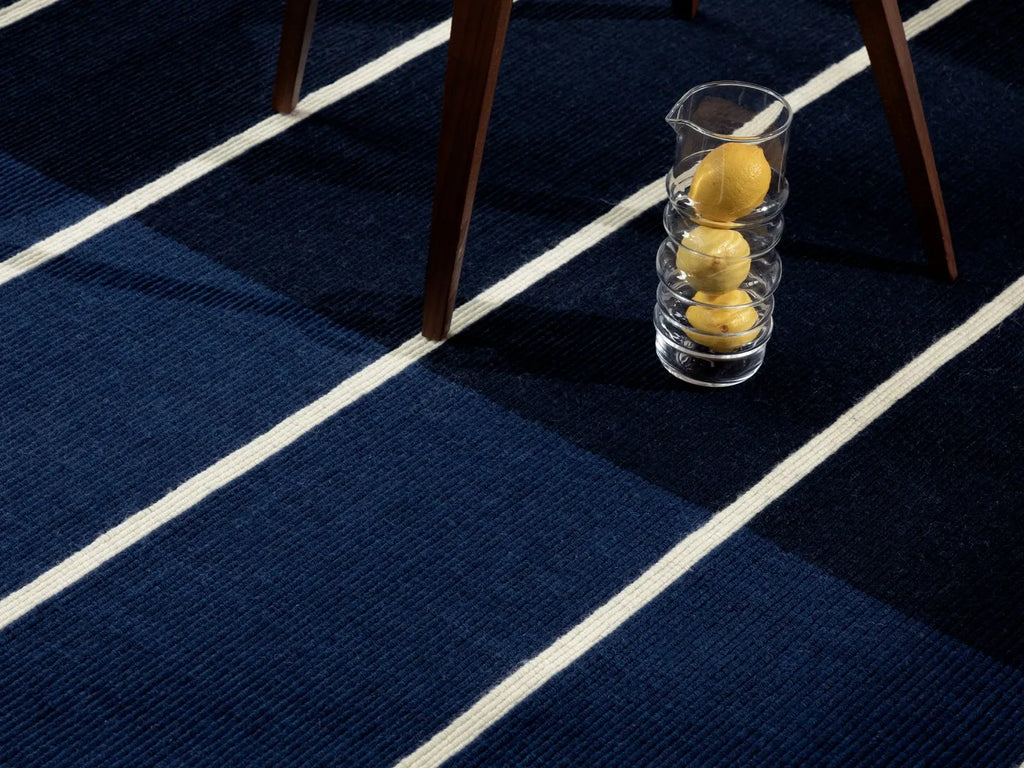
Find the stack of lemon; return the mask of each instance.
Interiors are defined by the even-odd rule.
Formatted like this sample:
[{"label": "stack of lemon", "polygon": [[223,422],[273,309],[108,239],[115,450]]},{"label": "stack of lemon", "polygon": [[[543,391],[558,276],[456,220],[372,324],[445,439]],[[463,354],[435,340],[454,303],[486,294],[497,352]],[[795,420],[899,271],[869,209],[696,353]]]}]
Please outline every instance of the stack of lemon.
[{"label": "stack of lemon", "polygon": [[727,143],[716,147],[703,158],[695,170],[688,194],[700,220],[706,222],[684,233],[676,255],[676,264],[696,291],[692,299],[696,302],[684,314],[692,329],[684,331],[693,341],[717,352],[729,352],[749,343],[757,337],[759,330],[751,330],[759,320],[750,295],[740,287],[750,271],[750,247],[744,236],[734,229],[735,221],[751,213],[765,200],[771,181],[771,169],[762,149],[757,144]]}]

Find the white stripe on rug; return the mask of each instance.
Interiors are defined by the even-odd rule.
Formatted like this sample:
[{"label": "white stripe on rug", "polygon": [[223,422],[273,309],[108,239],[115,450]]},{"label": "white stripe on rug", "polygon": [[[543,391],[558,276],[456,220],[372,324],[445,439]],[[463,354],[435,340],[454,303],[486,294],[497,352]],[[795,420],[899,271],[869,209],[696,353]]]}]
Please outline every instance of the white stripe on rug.
[{"label": "white stripe on rug", "polygon": [[1024,305],[1024,279],[1023,275],[958,327],[946,334],[839,417],[835,422],[775,467],[758,483],[684,539],[628,586],[485,694],[465,712],[410,755],[396,764],[396,768],[424,768],[439,766],[462,750],[529,696],[607,637],[761,512],[861,432],[866,427],[940,368]]},{"label": "white stripe on rug", "polygon": [[[182,514],[291,444],[363,396],[373,391],[437,348],[442,342],[433,342],[417,335],[348,378],[327,393],[185,482],[148,507],[134,514],[69,557],[0,601],[0,630],[84,577],[146,536]],[[663,179],[648,185],[594,221],[457,309],[453,316],[452,335],[466,328],[615,231],[663,199],[665,194]]]},{"label": "white stripe on rug", "polygon": [[311,93],[300,101],[295,111],[289,115],[274,114],[229,139],[193,158],[160,177],[88,216],[21,251],[0,263],[0,285],[20,276],[45,263],[66,253],[83,242],[138,213],[259,145],[277,136],[306,118],[373,83],[421,55],[444,44],[448,40],[451,23],[449,18],[330,84]]},{"label": "white stripe on rug", "polygon": [[10,5],[0,9],[0,29],[11,25],[25,18],[58,2],[58,0],[19,0]]},{"label": "white stripe on rug", "polygon": [[[464,749],[519,704],[623,624],[833,454],[938,369],[1024,305],[1024,275],[958,327],[938,340],[767,474],[762,480],[684,539],[633,582],[494,687],[446,727],[397,764],[394,768],[427,768],[440,765]],[[870,66],[868,54],[863,47],[823,71],[785,97],[794,113]],[[940,0],[903,23],[908,40],[965,6],[971,0]]]},{"label": "white stripe on rug", "polygon": [[[440,345],[416,336],[344,381],[327,393],[190,479],[148,507],[134,514],[78,551],[0,601],[0,630],[83,578],[148,535],[277,453],[366,394],[375,390]],[[665,198],[664,180],[656,179],[608,212],[457,309],[453,315],[452,336],[463,330],[618,229]],[[969,0],[941,0],[922,14],[927,14],[937,7],[947,8],[946,16]],[[818,80],[832,90],[842,80]],[[804,98],[805,104],[827,92]],[[932,13],[933,24],[944,16]],[[329,90],[321,89],[309,98]]]}]

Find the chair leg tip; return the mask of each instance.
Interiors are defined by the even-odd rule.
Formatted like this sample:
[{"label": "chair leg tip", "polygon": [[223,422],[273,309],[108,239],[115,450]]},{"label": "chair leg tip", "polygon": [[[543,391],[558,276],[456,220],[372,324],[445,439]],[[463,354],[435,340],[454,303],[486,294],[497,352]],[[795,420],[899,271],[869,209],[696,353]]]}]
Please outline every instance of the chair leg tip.
[{"label": "chair leg tip", "polygon": [[699,0],[672,0],[672,12],[675,17],[688,20],[692,20],[696,17],[698,10]]},{"label": "chair leg tip", "polygon": [[423,337],[430,341],[444,341],[448,335],[448,328],[441,328],[431,325],[424,324],[421,333]]},{"label": "chair leg tip", "polygon": [[297,103],[294,99],[284,98],[279,98],[275,96],[272,102],[272,106],[274,111],[281,114],[289,114],[293,112]]}]

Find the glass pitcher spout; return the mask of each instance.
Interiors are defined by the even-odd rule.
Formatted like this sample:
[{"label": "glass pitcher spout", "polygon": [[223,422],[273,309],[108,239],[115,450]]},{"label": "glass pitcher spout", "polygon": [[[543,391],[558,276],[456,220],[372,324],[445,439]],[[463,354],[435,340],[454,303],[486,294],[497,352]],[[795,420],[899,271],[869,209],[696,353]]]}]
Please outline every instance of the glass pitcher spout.
[{"label": "glass pitcher spout", "polygon": [[687,125],[694,127],[687,118],[686,111],[686,100],[685,97],[676,103],[665,117],[665,120],[677,135],[681,135],[685,130]]},{"label": "glass pitcher spout", "polygon": [[[678,207],[701,219],[715,220],[717,226],[732,228],[757,221],[762,224],[777,217],[789,194],[784,168],[793,111],[782,95],[762,86],[736,81],[718,81],[691,88],[670,110],[664,119],[675,132],[675,159],[666,181],[669,199]],[[719,147],[730,144],[756,145],[769,173],[769,188],[761,203],[753,209],[733,206],[705,207],[703,214],[698,214],[688,194],[699,163]]]},{"label": "glass pitcher spout", "polygon": [[704,134],[709,140],[748,141],[762,143],[785,134],[788,130],[792,117],[792,110],[783,97],[767,88],[737,81],[719,81],[698,86],[690,90],[674,105],[664,119],[679,137],[692,133]]}]

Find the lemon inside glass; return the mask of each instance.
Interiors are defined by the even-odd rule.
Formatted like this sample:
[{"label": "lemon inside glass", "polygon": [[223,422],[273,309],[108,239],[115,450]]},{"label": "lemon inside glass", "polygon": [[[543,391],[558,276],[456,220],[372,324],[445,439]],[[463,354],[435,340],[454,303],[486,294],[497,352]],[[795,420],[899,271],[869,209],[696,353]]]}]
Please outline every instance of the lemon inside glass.
[{"label": "lemon inside glass", "polygon": [[714,148],[701,160],[696,169],[688,193],[699,216],[713,221],[731,222],[749,214],[762,203],[769,190],[771,181],[771,168],[761,147],[753,144],[739,143],[725,143]]},{"label": "lemon inside glass", "polygon": [[[694,300],[701,303],[688,308],[684,315],[694,330],[687,329],[683,332],[692,340],[717,352],[730,352],[755,340],[761,329],[750,330],[758,321],[757,311],[751,306],[735,306],[749,304],[752,300],[747,292],[737,289],[718,294],[697,291],[694,296]],[[731,334],[725,336],[719,334]]]},{"label": "lemon inside glass", "polygon": [[734,230],[698,226],[684,234],[676,254],[676,267],[685,273],[687,281],[696,289],[710,293],[719,294],[738,288],[750,272],[750,247],[743,235]]}]

